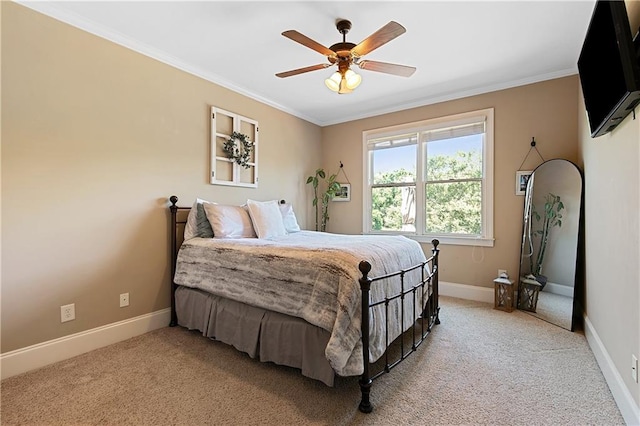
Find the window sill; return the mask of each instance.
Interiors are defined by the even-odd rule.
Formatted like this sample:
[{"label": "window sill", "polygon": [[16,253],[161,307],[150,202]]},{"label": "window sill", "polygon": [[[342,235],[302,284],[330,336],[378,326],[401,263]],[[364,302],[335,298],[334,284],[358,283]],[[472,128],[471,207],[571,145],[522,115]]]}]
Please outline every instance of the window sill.
[{"label": "window sill", "polygon": [[377,232],[375,233],[370,233],[370,235],[382,235],[386,234],[393,235],[401,235],[419,242],[419,243],[430,244],[433,239],[437,239],[440,244],[449,245],[476,246],[483,247],[494,247],[494,238],[466,237],[441,236],[435,235],[430,236],[426,235],[418,235],[399,232],[395,233]]},{"label": "window sill", "polygon": [[449,245],[476,246],[485,247],[494,247],[494,238],[464,237],[438,236],[426,236],[404,235],[409,238],[417,241],[421,243],[427,243],[431,244],[432,239],[437,239],[440,244]]}]

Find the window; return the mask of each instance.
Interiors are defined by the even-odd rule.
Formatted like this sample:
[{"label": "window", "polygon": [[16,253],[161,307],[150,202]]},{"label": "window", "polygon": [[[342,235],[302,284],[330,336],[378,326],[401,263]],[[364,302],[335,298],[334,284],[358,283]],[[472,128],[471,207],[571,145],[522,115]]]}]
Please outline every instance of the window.
[{"label": "window", "polygon": [[443,243],[471,245],[493,246],[493,109],[478,111],[364,132],[364,232],[401,234],[426,242],[436,237]]},{"label": "window", "polygon": [[[249,118],[215,107],[211,107],[211,160],[210,183],[216,185],[225,185],[257,188],[258,184],[258,159],[259,129],[258,122]],[[227,156],[224,150],[225,143],[229,140],[234,132],[247,136],[253,147],[248,159],[248,163],[244,166]],[[237,151],[243,154],[244,148],[236,138],[234,145]]]}]

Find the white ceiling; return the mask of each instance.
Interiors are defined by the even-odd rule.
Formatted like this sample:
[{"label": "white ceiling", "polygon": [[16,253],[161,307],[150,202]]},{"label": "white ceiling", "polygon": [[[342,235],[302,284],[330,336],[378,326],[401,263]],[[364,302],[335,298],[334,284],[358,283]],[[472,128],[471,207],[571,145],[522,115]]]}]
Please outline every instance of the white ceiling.
[{"label": "white ceiling", "polygon": [[[595,1],[568,1],[309,1],[250,2],[244,1],[150,1],[18,2],[31,8],[322,126],[574,74],[578,57]],[[358,43],[393,19],[406,28],[406,33],[368,54],[365,59],[409,65],[418,69],[409,79],[360,69],[362,84],[351,94],[339,95],[327,89],[323,80],[335,71],[335,67],[281,79],[275,73],[326,62],[326,57],[281,35],[283,31],[293,29],[327,47],[343,39],[334,25],[338,18],[351,20],[353,26],[347,37],[348,42]]]}]

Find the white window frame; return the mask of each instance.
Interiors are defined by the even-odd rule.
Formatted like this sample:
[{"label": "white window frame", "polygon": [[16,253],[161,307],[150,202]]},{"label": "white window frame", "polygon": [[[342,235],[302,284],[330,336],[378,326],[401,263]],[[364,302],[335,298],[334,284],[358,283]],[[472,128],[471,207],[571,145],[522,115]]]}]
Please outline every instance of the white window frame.
[{"label": "white window frame", "polygon": [[[363,234],[385,234],[404,235],[417,241],[427,243],[436,238],[443,244],[465,245],[491,247],[494,245],[494,127],[494,108],[489,108],[480,110],[382,128],[363,131]],[[423,169],[423,161],[425,148],[424,132],[429,130],[472,122],[480,117],[484,118],[486,124],[485,137],[483,141],[483,155],[482,162],[483,168],[481,226],[482,232],[481,236],[460,236],[453,234],[430,234],[424,233],[425,222],[424,215],[424,192],[425,180]],[[369,149],[368,141],[392,136],[413,133],[418,134],[416,166],[416,232],[392,231],[377,231],[372,229],[371,210],[371,200],[373,177],[371,159],[373,150]]]},{"label": "white window frame", "polygon": [[[258,188],[258,159],[259,137],[259,125],[258,121],[243,116],[223,109],[211,106],[211,115],[210,169],[210,184],[215,185],[236,186],[241,187]],[[219,144],[222,144],[221,139],[225,140],[230,138],[230,134],[222,133],[218,126],[218,119],[219,115],[225,116],[232,121],[232,128],[228,130],[242,133],[243,125],[245,123],[254,129],[253,134],[249,138],[253,137],[253,154],[254,162],[248,162],[249,169],[252,170],[253,179],[249,181],[242,181],[243,167],[225,156],[217,156]],[[231,166],[231,179],[220,178],[220,171],[217,167],[225,163]]]}]

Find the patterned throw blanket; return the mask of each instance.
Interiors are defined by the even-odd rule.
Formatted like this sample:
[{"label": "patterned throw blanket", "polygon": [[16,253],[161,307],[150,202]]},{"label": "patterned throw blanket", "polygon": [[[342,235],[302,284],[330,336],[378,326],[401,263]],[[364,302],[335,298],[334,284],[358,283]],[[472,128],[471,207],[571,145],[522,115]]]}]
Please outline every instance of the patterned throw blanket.
[{"label": "patterned throw blanket", "polygon": [[[361,328],[361,296],[358,265],[361,260],[367,260],[372,266],[370,277],[382,276],[424,262],[426,258],[418,242],[402,236],[371,236],[334,234],[309,231],[302,231],[273,239],[210,239],[194,238],[184,242],[179,251],[175,281],[179,285],[201,289],[213,294],[262,308],[301,318],[331,333],[325,354],[336,373],[343,376],[360,375],[363,371]],[[411,326],[421,311],[419,302],[411,309],[411,297],[405,297],[404,321],[401,317],[399,304],[391,303],[389,307],[389,342]],[[371,361],[378,359],[386,350],[385,325],[385,304],[374,308],[370,314],[370,351]],[[399,293],[400,279],[384,279],[372,284],[370,301],[374,302]],[[422,274],[419,268],[405,276],[405,288],[418,283]]]}]

